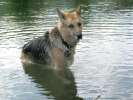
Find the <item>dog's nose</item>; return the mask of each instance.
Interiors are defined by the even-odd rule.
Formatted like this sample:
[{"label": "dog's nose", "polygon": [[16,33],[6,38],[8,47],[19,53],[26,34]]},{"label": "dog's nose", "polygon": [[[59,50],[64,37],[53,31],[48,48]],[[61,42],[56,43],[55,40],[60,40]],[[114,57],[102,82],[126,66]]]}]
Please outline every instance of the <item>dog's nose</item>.
[{"label": "dog's nose", "polygon": [[82,33],[77,33],[77,37],[78,39],[82,39]]}]

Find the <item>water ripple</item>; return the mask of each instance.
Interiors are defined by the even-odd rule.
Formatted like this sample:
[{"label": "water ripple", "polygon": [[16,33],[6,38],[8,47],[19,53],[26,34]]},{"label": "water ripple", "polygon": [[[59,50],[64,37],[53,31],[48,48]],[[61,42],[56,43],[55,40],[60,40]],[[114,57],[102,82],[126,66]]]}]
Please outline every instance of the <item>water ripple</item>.
[{"label": "water ripple", "polygon": [[[133,9],[132,0],[94,0],[80,2],[79,0],[68,1],[64,0],[55,1],[45,1],[41,0],[37,2],[34,0],[28,0],[33,2],[27,3],[22,2],[20,3],[6,0],[5,2],[0,1],[0,8],[2,8],[0,11],[0,69],[0,73],[2,73],[0,77],[0,90],[1,100],[39,100],[55,100],[55,98],[52,94],[53,91],[46,88],[42,85],[43,81],[43,78],[41,79],[37,77],[35,81],[35,75],[31,76],[25,73],[20,62],[20,55],[22,46],[28,41],[34,38],[42,35],[48,30],[55,26],[58,19],[54,8],[58,7],[61,8],[66,8],[75,7],[76,5],[83,4],[82,9],[82,14],[84,26],[83,31],[83,40],[80,41],[76,49],[75,59],[74,64],[69,68],[73,71],[77,87],[78,95],[86,100],[92,100],[100,94],[100,100],[133,100],[133,89],[130,87],[133,87],[133,38]],[[56,92],[58,93],[58,89]]]}]

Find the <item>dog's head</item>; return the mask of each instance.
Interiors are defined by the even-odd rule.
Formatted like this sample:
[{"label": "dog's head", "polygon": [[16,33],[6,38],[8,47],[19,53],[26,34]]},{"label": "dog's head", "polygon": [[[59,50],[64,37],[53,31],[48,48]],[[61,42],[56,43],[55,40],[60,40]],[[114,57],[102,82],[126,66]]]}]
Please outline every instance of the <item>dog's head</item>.
[{"label": "dog's head", "polygon": [[82,39],[82,28],[81,13],[81,9],[79,6],[77,9],[70,11],[64,12],[59,9],[57,9],[58,15],[60,19],[59,29],[64,40],[65,41],[69,44],[73,46],[76,45],[77,42],[81,39]]}]

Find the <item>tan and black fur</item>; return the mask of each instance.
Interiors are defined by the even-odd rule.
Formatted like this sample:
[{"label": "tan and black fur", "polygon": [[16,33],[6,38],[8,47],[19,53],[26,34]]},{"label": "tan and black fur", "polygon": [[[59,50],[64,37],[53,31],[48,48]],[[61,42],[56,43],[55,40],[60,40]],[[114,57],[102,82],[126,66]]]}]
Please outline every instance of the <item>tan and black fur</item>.
[{"label": "tan and black fur", "polygon": [[60,19],[59,22],[56,27],[55,27],[51,30],[45,33],[44,36],[42,36],[32,40],[23,46],[22,53],[21,57],[23,62],[27,62],[44,63],[53,65],[55,69],[59,69],[59,70],[63,69],[65,65],[69,65],[67,64],[72,61],[75,50],[76,45],[82,37],[82,25],[80,13],[80,7],[77,9],[72,11],[64,12],[58,9],[57,8],[58,15]]}]

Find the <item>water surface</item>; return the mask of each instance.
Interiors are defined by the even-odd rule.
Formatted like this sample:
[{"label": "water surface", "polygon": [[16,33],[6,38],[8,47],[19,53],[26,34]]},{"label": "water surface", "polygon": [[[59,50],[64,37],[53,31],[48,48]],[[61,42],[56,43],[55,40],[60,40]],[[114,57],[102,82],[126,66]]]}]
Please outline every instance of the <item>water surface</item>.
[{"label": "water surface", "polygon": [[[0,0],[0,74],[0,100],[70,100],[81,100],[81,98],[84,100],[92,100],[100,95],[99,100],[133,100],[133,0],[68,0],[59,0],[55,1],[41,0]],[[34,38],[42,35],[48,30],[55,26],[58,18],[57,16],[56,9],[54,9],[58,7],[63,9],[74,8],[81,4],[82,4],[82,16],[84,24],[83,33],[83,39],[78,45],[76,49],[75,59],[73,64],[70,69],[65,71],[66,77],[70,82],[63,82],[66,80],[62,80],[53,72],[38,66],[37,67],[32,65],[27,67],[23,67],[20,60],[21,49],[24,44],[28,41]]]}]

